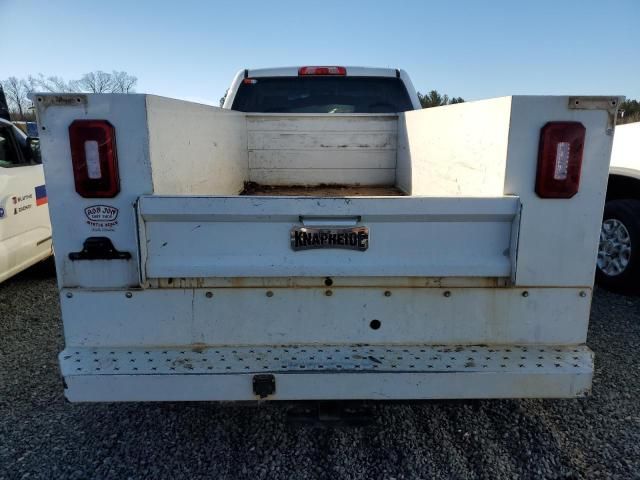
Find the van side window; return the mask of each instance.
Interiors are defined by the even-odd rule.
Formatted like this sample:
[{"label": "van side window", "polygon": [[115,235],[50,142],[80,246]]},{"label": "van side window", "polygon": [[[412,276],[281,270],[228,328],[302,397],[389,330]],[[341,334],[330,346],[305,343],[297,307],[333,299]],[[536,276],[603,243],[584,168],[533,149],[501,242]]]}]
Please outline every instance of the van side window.
[{"label": "van side window", "polygon": [[24,165],[28,165],[28,163],[23,162],[22,157],[19,153],[17,147],[13,134],[10,128],[5,126],[0,126],[0,168],[10,168]]}]

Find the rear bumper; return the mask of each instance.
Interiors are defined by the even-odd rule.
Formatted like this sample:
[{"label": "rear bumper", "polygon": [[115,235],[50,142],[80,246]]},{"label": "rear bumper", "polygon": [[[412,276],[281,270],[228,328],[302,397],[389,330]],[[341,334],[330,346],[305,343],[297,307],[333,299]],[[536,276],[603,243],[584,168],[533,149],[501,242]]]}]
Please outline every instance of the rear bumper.
[{"label": "rear bumper", "polygon": [[524,346],[343,345],[297,345],[291,346],[199,347],[138,349],[118,348],[68,348],[60,354],[61,369],[67,385],[66,397],[75,402],[110,401],[183,401],[206,400],[223,401],[260,399],[253,391],[253,376],[268,374],[275,378],[275,392],[267,400],[335,400],[358,399],[387,400],[464,398],[565,398],[586,396],[590,393],[593,371],[593,353],[585,345],[573,346],[530,345]]}]

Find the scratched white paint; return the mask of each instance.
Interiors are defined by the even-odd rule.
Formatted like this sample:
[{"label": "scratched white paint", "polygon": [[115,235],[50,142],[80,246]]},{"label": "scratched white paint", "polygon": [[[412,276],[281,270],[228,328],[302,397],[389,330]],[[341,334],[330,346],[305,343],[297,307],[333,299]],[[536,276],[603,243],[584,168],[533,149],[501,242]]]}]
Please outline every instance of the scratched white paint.
[{"label": "scratched white paint", "polygon": [[149,139],[149,147],[154,194],[205,194],[234,195],[241,191],[248,174],[247,139],[244,115],[237,112],[209,106],[149,95],[146,96]]},{"label": "scratched white paint", "polygon": [[300,115],[249,114],[247,118],[249,161],[249,180],[260,184],[277,185],[306,185],[329,184],[371,185],[393,185],[395,181],[396,149],[397,145],[397,116],[385,114],[357,115]]},{"label": "scratched white paint", "polygon": [[[569,369],[545,368],[535,372],[522,373],[510,362],[510,369],[479,373],[475,372],[395,372],[389,373],[367,372],[345,372],[335,371],[319,373],[278,373],[274,376],[276,383],[276,392],[267,400],[347,400],[351,399],[392,400],[434,399],[559,398],[585,397],[591,389],[592,371],[586,368],[576,372]],[[252,391],[253,374],[236,373],[217,375],[186,375],[182,374],[164,375],[72,375],[65,378],[68,388],[66,392],[67,399],[72,402],[139,401],[253,401],[260,400]]]},{"label": "scratched white paint", "polygon": [[400,115],[398,131],[397,186],[412,195],[485,197],[502,196],[509,134],[511,97],[499,98],[407,112]]},{"label": "scratched white paint", "polygon": [[[155,195],[142,197],[138,205],[146,241],[146,278],[254,277],[259,276],[437,276],[510,277],[512,267],[509,252],[513,231],[513,221],[519,209],[518,197],[471,199],[467,198],[445,199],[411,197],[331,199],[272,197],[165,197]],[[330,226],[345,218],[360,218],[356,225],[369,227],[369,247],[365,252],[339,249],[325,249],[302,252],[293,251],[289,244],[289,232],[293,226],[301,227],[305,217],[324,218],[325,225]]]},{"label": "scratched white paint", "polygon": [[[613,137],[607,134],[607,112],[603,110],[571,110],[567,108],[568,100],[566,96],[516,96],[512,98],[508,148],[504,187],[504,194],[518,194],[522,203],[518,248],[516,285],[561,286],[591,286],[594,280],[597,252]],[[548,121],[579,121],[586,127],[586,135],[579,190],[572,199],[540,199],[535,192],[535,184],[540,136],[540,130]]]},{"label": "scratched white paint", "polygon": [[[79,102],[63,105],[45,106],[45,102],[34,102],[37,109],[41,145],[51,221],[58,283],[62,286],[90,288],[125,288],[139,283],[140,279],[136,217],[133,206],[139,195],[153,193],[149,155],[146,107],[146,95],[136,94],[86,95],[68,95],[71,99],[86,98],[86,104]],[[105,119],[115,127],[120,178],[120,193],[113,199],[99,199],[83,198],[75,191],[68,131],[69,126],[75,119]],[[130,252],[133,257],[131,261],[103,261],[83,262],[71,261],[68,256],[70,252],[81,251],[85,239],[91,236],[107,236],[118,250]],[[118,209],[117,224],[108,230],[98,229],[89,224],[84,209],[94,205],[106,205]],[[38,94],[38,98],[52,95]]]},{"label": "scratched white paint", "polygon": [[[266,345],[336,343],[394,344],[413,343],[440,344],[542,344],[575,345],[585,342],[590,304],[590,296],[581,297],[578,289],[530,288],[526,297],[522,295],[523,289],[501,288],[427,288],[335,287],[329,297],[321,281],[313,288],[257,288],[233,287],[210,289],[149,289],[135,292],[128,299],[122,291],[101,292],[79,291],[71,299],[61,294],[61,301],[67,344],[79,346],[136,346],[209,344],[214,345]],[[370,329],[369,323],[376,318],[382,323],[379,330]],[[383,295],[389,289],[391,296]]]},{"label": "scratched white paint", "polygon": [[593,354],[586,346],[546,348],[542,346],[435,346],[420,344],[398,345],[329,344],[293,346],[276,349],[251,346],[241,346],[181,348],[151,347],[147,349],[79,347],[68,348],[60,354],[61,369],[67,384],[66,397],[72,401],[130,401],[257,400],[252,388],[254,374],[271,373],[276,389],[268,396],[268,400],[374,399],[560,397],[582,397],[589,393],[593,370]]}]

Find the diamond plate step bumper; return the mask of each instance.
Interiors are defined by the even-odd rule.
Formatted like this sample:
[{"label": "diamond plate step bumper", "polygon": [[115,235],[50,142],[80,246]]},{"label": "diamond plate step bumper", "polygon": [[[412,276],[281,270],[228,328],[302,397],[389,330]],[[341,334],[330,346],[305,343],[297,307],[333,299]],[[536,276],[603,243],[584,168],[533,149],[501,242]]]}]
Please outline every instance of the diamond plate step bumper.
[{"label": "diamond plate step bumper", "polygon": [[60,364],[67,386],[66,395],[70,401],[139,401],[254,400],[260,398],[253,394],[252,383],[255,374],[272,374],[275,379],[275,391],[268,399],[279,400],[378,399],[508,398],[580,397],[589,394],[593,370],[593,353],[585,346],[553,346],[543,345],[507,346],[358,345],[298,345],[284,346],[198,347],[137,349],[117,348],[68,348],[60,354]]}]

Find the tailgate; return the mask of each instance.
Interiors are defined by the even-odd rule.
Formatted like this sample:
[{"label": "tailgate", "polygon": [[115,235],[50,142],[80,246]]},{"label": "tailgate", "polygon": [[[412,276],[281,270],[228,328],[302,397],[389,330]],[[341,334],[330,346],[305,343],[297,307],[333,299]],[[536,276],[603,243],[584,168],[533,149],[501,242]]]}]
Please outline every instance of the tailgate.
[{"label": "tailgate", "polygon": [[[516,196],[492,198],[378,197],[338,198],[264,197],[237,196],[231,197],[141,196],[137,202],[142,270],[144,278],[268,277],[299,276],[422,276],[511,277],[514,265],[520,203]],[[309,235],[300,246],[300,234]],[[355,244],[349,245],[349,238],[357,238]]]}]

